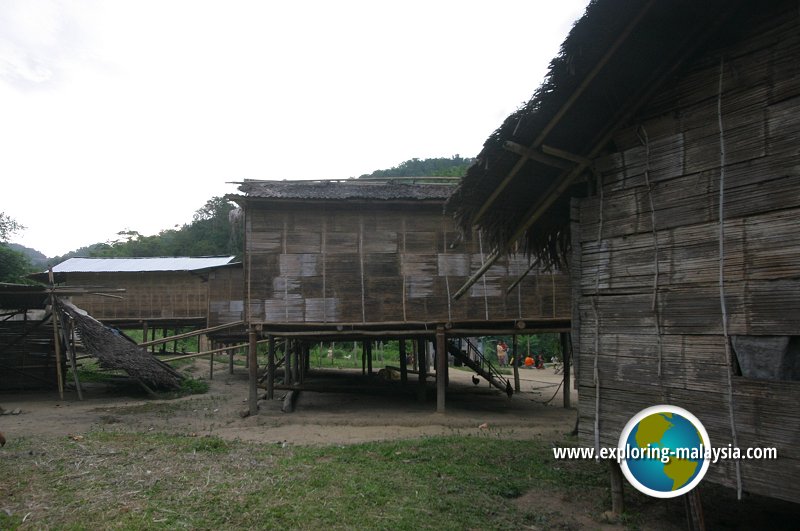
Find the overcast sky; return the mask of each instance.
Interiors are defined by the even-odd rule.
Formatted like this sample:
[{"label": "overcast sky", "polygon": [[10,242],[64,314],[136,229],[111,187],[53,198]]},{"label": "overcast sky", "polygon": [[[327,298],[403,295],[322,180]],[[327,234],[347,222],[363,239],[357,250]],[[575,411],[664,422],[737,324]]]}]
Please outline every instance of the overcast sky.
[{"label": "overcast sky", "polygon": [[211,197],[236,191],[230,182],[247,179],[308,179],[347,178],[394,166],[412,157],[476,156],[486,138],[535,91],[574,21],[582,14],[587,0],[404,1],[235,1],[161,0],[95,1],[0,0],[0,209],[27,227],[11,240],[55,256],[92,243],[111,240],[118,231],[130,229],[148,235],[183,224]]}]

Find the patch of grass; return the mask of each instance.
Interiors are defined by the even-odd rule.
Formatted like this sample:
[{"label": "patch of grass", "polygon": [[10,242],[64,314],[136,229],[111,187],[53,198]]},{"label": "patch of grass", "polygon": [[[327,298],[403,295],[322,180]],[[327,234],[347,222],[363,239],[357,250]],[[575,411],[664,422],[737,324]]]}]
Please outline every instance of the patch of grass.
[{"label": "patch of grass", "polygon": [[197,379],[186,377],[181,381],[180,391],[182,395],[201,394],[208,392],[210,386],[206,380]]},{"label": "patch of grass", "polygon": [[[29,439],[10,441],[0,462],[0,477],[10,478],[0,492],[0,505],[12,513],[0,522],[3,528],[15,528],[26,514],[31,513],[25,523],[35,528],[128,528],[171,529],[177,527],[204,528],[359,528],[412,529],[523,528],[531,517],[516,506],[513,498],[535,486],[558,489],[604,485],[604,473],[577,474],[567,468],[555,469],[549,445],[533,441],[505,441],[494,438],[454,436],[322,448],[256,444],[210,437],[198,438],[149,433],[92,432],[80,441],[57,439]],[[603,469],[592,462],[579,465]]]}]

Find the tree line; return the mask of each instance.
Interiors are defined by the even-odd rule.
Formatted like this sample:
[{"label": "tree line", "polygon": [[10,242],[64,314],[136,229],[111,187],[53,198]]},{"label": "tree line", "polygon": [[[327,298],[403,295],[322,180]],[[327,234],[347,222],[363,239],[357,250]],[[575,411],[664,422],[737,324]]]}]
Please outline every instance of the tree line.
[{"label": "tree line", "polygon": [[[37,251],[7,242],[13,234],[24,230],[25,226],[0,211],[0,282],[27,282],[25,278],[27,274],[44,269],[72,257],[145,257],[168,256],[211,256],[232,255],[240,260],[243,253],[243,228],[238,222],[237,206],[223,197],[213,197],[194,213],[192,221],[178,228],[163,230],[152,236],[143,235],[134,230],[120,231],[115,239],[105,242],[92,244],[63,255],[46,259]],[[462,177],[473,160],[456,155],[449,158],[411,158],[389,169],[377,170],[360,178],[431,177]]]}]

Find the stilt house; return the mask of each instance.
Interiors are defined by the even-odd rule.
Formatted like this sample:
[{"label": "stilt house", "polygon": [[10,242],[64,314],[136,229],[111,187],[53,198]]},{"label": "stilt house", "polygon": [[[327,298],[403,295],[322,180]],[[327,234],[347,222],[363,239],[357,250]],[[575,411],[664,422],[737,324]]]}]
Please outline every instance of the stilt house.
[{"label": "stilt house", "polygon": [[[800,237],[800,13],[797,2],[595,0],[572,29],[541,88],[491,136],[448,205],[464,229],[480,228],[485,249],[503,254],[517,244],[556,263],[569,263],[572,287],[572,324],[580,400],[580,444],[587,446],[616,446],[623,426],[637,411],[663,403],[685,407],[706,426],[713,446],[777,447],[778,460],[728,460],[712,465],[705,480],[800,503]],[[493,216],[493,208],[502,203],[507,216]]]},{"label": "stilt house", "polygon": [[[521,255],[511,255],[495,262],[484,277],[459,302],[451,299],[457,287],[484,264],[489,252],[479,231],[462,238],[449,217],[444,216],[443,205],[453,190],[452,184],[425,184],[351,179],[344,181],[245,181],[239,188],[243,194],[229,197],[243,207],[245,222],[245,248],[244,269],[246,322],[266,335],[307,341],[418,338],[432,341],[436,335],[443,353],[445,336],[527,333],[537,330],[560,330],[567,326],[570,312],[567,277],[557,272],[544,272]],[[440,387],[436,396],[443,400],[444,388]],[[437,358],[439,363],[448,358],[444,354]],[[437,385],[444,385],[445,378],[438,378]],[[437,368],[446,372],[446,365]]]},{"label": "stilt house", "polygon": [[[219,257],[94,258],[71,258],[55,266],[53,270],[57,282],[75,286],[101,286],[125,289],[125,293],[117,297],[112,297],[90,294],[73,297],[73,302],[98,320],[121,327],[140,327],[144,322],[151,328],[207,327],[210,312],[209,291],[209,276],[217,270],[230,264],[234,256]],[[47,274],[41,274],[42,281]]]}]

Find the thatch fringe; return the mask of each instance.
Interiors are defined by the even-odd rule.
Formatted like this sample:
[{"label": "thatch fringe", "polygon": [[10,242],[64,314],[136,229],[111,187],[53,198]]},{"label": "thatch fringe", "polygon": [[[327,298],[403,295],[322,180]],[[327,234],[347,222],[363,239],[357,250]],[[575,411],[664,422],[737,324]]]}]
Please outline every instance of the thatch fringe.
[{"label": "thatch fringe", "polygon": [[76,331],[88,353],[97,358],[103,368],[124,371],[132,377],[139,380],[151,388],[163,390],[171,390],[179,387],[184,376],[156,358],[145,349],[137,345],[114,330],[104,325],[68,301],[56,297],[56,306],[65,322],[67,318],[74,322]]}]

